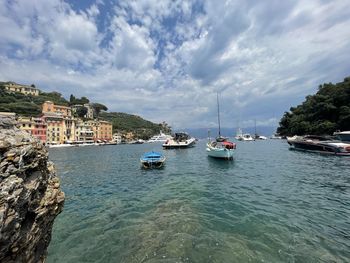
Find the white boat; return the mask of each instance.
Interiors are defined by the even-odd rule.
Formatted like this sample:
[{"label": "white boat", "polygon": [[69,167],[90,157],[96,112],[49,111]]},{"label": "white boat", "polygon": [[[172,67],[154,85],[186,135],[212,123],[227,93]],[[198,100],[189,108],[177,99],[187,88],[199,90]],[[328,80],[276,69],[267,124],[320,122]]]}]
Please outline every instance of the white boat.
[{"label": "white boat", "polygon": [[209,157],[217,158],[222,159],[233,159],[234,150],[236,149],[236,145],[233,143],[226,140],[228,139],[222,136],[221,137],[220,120],[220,110],[219,106],[218,93],[217,95],[218,115],[219,134],[215,141],[211,141],[210,136],[209,134],[209,140],[207,144],[206,151]]},{"label": "white boat", "polygon": [[272,139],[282,139],[282,136],[279,136],[278,134],[274,134],[269,138]]},{"label": "white boat", "polygon": [[334,134],[337,138],[338,136],[338,139],[344,142],[350,142],[350,131],[342,131],[344,132],[337,131],[339,132],[334,132]]},{"label": "white boat", "polygon": [[207,143],[207,147],[206,149],[208,156],[215,158],[223,159],[227,159],[229,160],[233,159],[234,150],[236,149],[236,145],[232,142],[225,141],[223,142],[210,141]]},{"label": "white boat", "polygon": [[241,141],[254,141],[254,139],[250,134],[246,133],[245,135],[244,133],[241,139]]},{"label": "white boat", "polygon": [[256,134],[255,139],[258,140],[267,140],[267,137],[265,136]]},{"label": "white boat", "polygon": [[154,143],[161,142],[163,143],[167,141],[168,140],[172,139],[172,136],[170,135],[164,134],[161,130],[160,133],[157,135],[152,136],[147,142],[148,143]]},{"label": "white boat", "polygon": [[163,145],[162,144],[163,148],[167,149],[184,148],[193,147],[196,141],[196,139],[192,137],[189,136],[188,133],[183,132],[179,132],[174,134],[176,135],[170,139],[168,139]]},{"label": "white boat", "polygon": [[242,136],[243,138],[243,133],[241,128],[238,128],[236,134],[235,139],[237,140],[241,140]]}]

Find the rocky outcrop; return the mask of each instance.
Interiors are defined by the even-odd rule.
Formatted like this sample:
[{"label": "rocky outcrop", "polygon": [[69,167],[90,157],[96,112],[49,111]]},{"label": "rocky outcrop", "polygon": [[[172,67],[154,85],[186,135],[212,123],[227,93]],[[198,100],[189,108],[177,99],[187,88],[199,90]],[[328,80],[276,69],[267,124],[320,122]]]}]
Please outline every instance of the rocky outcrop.
[{"label": "rocky outcrop", "polygon": [[64,194],[60,189],[60,185],[59,180],[56,176],[54,167],[52,163],[48,161],[48,153],[45,147],[41,143],[26,132],[20,130],[15,127],[15,122],[13,118],[0,116],[0,232],[0,262],[44,262],[47,252],[47,248],[51,239],[52,228],[55,217],[62,211],[64,202]]}]

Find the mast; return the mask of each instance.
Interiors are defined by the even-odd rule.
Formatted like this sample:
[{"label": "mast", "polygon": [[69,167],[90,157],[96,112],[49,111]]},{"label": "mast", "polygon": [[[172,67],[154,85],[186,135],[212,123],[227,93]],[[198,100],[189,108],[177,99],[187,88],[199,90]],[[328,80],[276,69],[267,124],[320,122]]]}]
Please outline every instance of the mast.
[{"label": "mast", "polygon": [[220,114],[219,101],[218,94],[219,94],[217,91],[217,103],[218,115],[218,119],[219,133],[219,137],[221,137],[221,133],[220,120]]}]

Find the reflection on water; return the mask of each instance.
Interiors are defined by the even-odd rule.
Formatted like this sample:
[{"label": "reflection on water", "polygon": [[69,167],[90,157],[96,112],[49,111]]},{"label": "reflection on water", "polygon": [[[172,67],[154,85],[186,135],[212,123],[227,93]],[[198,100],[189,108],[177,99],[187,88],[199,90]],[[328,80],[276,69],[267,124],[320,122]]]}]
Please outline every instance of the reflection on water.
[{"label": "reflection on water", "polygon": [[274,262],[347,262],[350,257],[349,217],[350,194],[349,159],[289,151],[286,142],[273,140],[253,143],[238,142],[236,154],[233,162],[207,158],[205,150],[205,142],[200,142],[192,149],[163,151],[167,158],[165,169],[153,170],[140,169],[139,157],[146,151],[160,150],[160,145],[120,145],[108,147],[92,147],[68,149],[52,149],[49,157],[56,163],[66,196],[65,209],[55,222],[52,240],[49,249],[47,262]]}]

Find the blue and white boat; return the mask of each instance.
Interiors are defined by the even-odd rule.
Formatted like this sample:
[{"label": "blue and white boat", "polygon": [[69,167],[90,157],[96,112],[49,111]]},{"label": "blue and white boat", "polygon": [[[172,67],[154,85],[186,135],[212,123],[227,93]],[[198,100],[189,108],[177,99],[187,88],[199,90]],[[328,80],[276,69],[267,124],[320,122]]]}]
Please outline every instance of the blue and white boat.
[{"label": "blue and white boat", "polygon": [[153,152],[148,152],[143,155],[140,159],[140,161],[143,167],[147,169],[156,168],[161,168],[163,165],[166,159],[166,157],[160,153],[152,151]]}]

